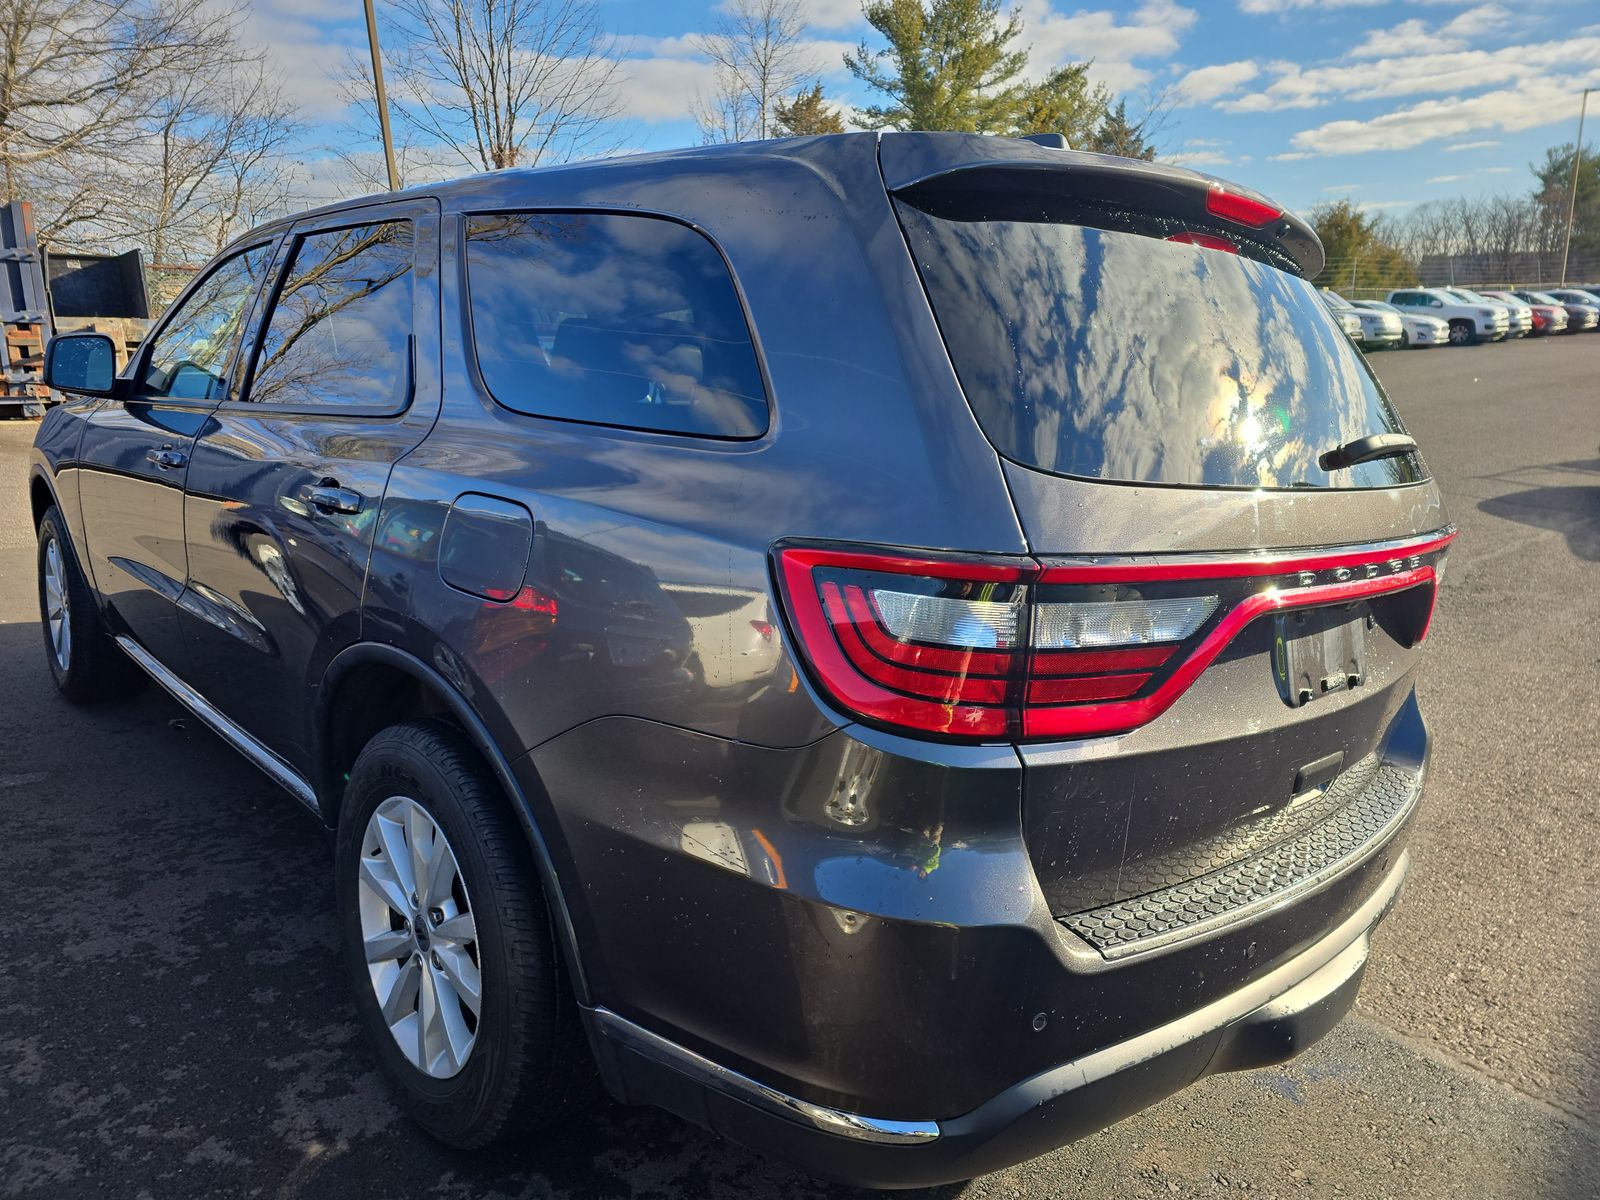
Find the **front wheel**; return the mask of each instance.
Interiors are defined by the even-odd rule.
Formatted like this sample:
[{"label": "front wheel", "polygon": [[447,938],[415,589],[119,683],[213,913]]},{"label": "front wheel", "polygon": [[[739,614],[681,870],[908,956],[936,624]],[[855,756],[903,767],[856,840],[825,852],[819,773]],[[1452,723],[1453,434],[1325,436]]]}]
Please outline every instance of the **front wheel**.
[{"label": "front wheel", "polygon": [[341,939],[360,1022],[408,1113],[438,1140],[462,1148],[482,1148],[504,1135],[550,1124],[591,1094],[593,1071],[529,847],[481,759],[457,730],[444,722],[428,720],[395,725],[373,738],[352,767],[334,850]]},{"label": "front wheel", "polygon": [[69,701],[80,704],[119,697],[137,691],[146,678],[116,645],[106,627],[91,590],[77,562],[59,510],[52,506],[45,512],[38,529],[38,585],[41,621],[47,664],[59,692]]},{"label": "front wheel", "polygon": [[1467,345],[1476,342],[1476,336],[1471,322],[1463,319],[1458,319],[1450,321],[1449,332],[1449,340],[1452,345]]}]

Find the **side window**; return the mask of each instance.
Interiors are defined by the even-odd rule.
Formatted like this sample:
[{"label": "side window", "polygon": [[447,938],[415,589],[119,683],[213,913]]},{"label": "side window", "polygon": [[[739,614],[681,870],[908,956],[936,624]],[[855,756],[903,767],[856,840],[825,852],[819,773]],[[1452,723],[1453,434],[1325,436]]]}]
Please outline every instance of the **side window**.
[{"label": "side window", "polygon": [[711,241],[686,226],[662,218],[616,214],[518,213],[468,216],[466,226],[466,260],[477,363],[489,390],[497,402],[517,412],[616,426],[720,438],[756,438],[767,428],[768,406],[751,336],[728,269]]},{"label": "side window", "polygon": [[225,392],[229,366],[248,308],[268,269],[271,245],[261,245],[236,253],[217,264],[167,321],[153,339],[139,382],[139,395],[197,400],[219,400]]},{"label": "side window", "polygon": [[362,407],[393,410],[409,399],[413,302],[413,241],[410,221],[393,221],[305,234],[297,239],[262,335],[246,400],[254,403],[297,408]]}]

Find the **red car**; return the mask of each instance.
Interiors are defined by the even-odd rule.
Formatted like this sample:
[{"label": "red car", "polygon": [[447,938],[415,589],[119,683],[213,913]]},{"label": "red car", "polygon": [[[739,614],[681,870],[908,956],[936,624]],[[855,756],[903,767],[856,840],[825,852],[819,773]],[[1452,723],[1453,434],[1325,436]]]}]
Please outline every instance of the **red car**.
[{"label": "red car", "polygon": [[1539,336],[1567,331],[1568,313],[1564,306],[1553,304],[1544,304],[1530,301],[1517,294],[1507,291],[1485,291],[1480,294],[1514,308],[1531,309],[1533,320],[1532,334]]}]

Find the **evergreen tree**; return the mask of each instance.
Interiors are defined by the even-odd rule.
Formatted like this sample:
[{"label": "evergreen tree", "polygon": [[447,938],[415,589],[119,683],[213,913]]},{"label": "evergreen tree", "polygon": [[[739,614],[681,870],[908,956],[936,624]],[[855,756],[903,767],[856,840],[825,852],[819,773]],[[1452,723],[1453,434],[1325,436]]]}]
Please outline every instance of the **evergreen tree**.
[{"label": "evergreen tree", "polygon": [[807,136],[840,133],[846,131],[840,112],[825,102],[820,82],[808,89],[800,91],[789,102],[777,101],[773,116],[776,136]]},{"label": "evergreen tree", "polygon": [[1114,108],[1109,108],[1092,138],[1081,144],[1081,148],[1090,149],[1102,153],[1149,161],[1155,158],[1155,147],[1144,139],[1143,123],[1130,123],[1127,117],[1125,100],[1120,100]]}]

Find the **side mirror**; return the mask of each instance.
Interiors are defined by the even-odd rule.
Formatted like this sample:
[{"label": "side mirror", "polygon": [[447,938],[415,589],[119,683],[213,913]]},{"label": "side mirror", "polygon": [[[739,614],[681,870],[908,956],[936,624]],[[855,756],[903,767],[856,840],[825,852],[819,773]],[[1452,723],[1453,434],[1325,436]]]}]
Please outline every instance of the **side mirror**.
[{"label": "side mirror", "polygon": [[111,338],[105,334],[90,332],[77,332],[54,336],[47,345],[44,363],[44,381],[49,387],[65,392],[93,396],[111,396],[115,390],[116,376],[115,346]]}]

